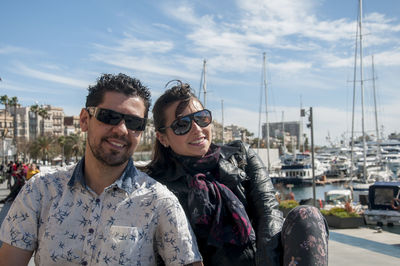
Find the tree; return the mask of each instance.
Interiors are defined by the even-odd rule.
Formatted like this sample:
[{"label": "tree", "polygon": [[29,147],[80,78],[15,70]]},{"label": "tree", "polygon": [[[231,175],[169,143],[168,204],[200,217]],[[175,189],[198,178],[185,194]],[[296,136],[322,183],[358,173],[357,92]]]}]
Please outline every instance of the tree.
[{"label": "tree", "polygon": [[7,110],[9,99],[7,95],[2,95],[4,96],[0,96],[0,100],[1,104],[3,104],[5,106],[4,113],[4,129],[3,136],[5,139],[6,133],[7,124],[6,121],[6,116]]},{"label": "tree", "polygon": [[254,133],[249,132],[247,129],[245,129],[243,130],[246,135],[246,136],[250,137],[254,136]]},{"label": "tree", "polygon": [[63,166],[64,160],[64,149],[66,141],[66,140],[65,136],[60,136],[57,138],[57,142],[61,149],[61,166]]},{"label": "tree", "polygon": [[[81,140],[79,136],[75,134],[72,134],[66,137],[66,144],[65,149],[67,150],[66,153],[66,154],[71,154],[70,156],[74,155],[75,157],[75,161],[79,160],[78,159],[78,157],[83,156],[84,152],[85,142]],[[69,149],[72,152],[70,153],[69,153]]]},{"label": "tree", "polygon": [[52,156],[52,144],[54,143],[54,139],[52,137],[48,136],[42,136],[38,138],[37,138],[35,142],[36,142],[36,147],[43,162],[44,161],[48,161]]},{"label": "tree", "polygon": [[17,150],[16,152],[16,156],[15,160],[19,159],[18,158],[18,132],[16,116],[17,118],[17,112],[16,110],[19,105],[18,102],[18,98],[14,96],[14,97],[8,99],[8,103],[10,107],[13,106],[14,108],[13,126],[13,131],[14,135],[13,138],[14,144]]},{"label": "tree", "polygon": [[[36,121],[35,133],[35,137],[37,137],[37,133],[36,131],[39,121],[39,116],[43,118],[41,119],[47,119],[50,117],[48,113],[48,109],[44,107],[41,105],[35,104],[30,107],[30,111],[34,113],[35,113]],[[41,136],[43,136],[43,130],[41,130]],[[44,124],[44,121],[43,122]]]}]

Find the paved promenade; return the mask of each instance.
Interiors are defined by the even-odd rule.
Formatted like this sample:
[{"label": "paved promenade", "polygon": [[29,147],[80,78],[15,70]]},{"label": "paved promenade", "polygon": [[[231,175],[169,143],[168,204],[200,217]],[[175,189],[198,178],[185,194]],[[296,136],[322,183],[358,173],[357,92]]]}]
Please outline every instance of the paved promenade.
[{"label": "paved promenade", "polygon": [[[374,229],[366,228],[361,228],[357,229],[330,229],[329,252],[329,266],[335,266],[350,265],[354,266],[369,265],[374,266],[383,265],[388,266],[393,265],[400,266],[400,235],[383,231],[380,233]],[[9,208],[10,204],[9,203],[4,205],[0,204],[0,225],[4,218]],[[0,184],[0,199],[4,199],[9,192],[6,187],[5,183]],[[28,266],[33,266],[34,264],[32,259]]]}]

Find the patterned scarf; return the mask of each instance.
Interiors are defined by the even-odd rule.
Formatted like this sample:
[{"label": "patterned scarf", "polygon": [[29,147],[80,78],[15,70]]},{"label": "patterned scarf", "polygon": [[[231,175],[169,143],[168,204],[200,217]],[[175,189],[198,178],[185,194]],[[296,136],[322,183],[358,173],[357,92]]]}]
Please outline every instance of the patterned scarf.
[{"label": "patterned scarf", "polygon": [[187,177],[189,189],[188,202],[188,217],[197,236],[203,238],[207,238],[207,243],[214,246],[221,247],[224,243],[228,243],[241,246],[255,241],[255,234],[247,214],[243,205],[233,192],[223,184],[218,181],[218,162],[221,148],[215,145],[211,145],[210,149],[206,155],[200,159],[192,157],[182,156],[175,154],[174,155],[182,164],[188,175]]}]

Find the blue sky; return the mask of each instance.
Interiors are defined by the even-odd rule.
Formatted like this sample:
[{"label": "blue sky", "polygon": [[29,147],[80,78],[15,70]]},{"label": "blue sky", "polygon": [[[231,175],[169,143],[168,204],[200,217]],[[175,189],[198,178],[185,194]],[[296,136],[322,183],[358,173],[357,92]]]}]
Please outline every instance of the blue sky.
[{"label": "blue sky", "polygon": [[[351,123],[354,53],[358,0],[289,0],[157,1],[153,0],[143,1],[94,0],[80,1],[26,1],[4,0],[0,10],[0,95],[17,96],[22,105],[27,106],[37,103],[63,107],[66,115],[78,115],[84,104],[88,85],[93,84],[102,73],[124,73],[138,78],[151,89],[154,101],[163,92],[165,83],[172,79],[180,79],[189,83],[198,91],[202,71],[203,59],[207,59],[207,107],[213,111],[214,119],[221,122],[221,101],[224,101],[224,122],[246,127],[257,136],[262,82],[262,53],[266,52],[267,64],[268,104],[269,121],[274,122],[299,120],[299,106],[306,108],[313,106],[316,144],[327,144],[327,135],[334,143],[349,135]],[[371,58],[374,54],[379,126],[385,136],[392,132],[399,132],[400,118],[399,106],[400,100],[399,80],[400,70],[400,0],[364,0],[363,13],[366,130],[372,134],[375,127],[373,116]],[[358,115],[360,108],[360,90],[357,88],[356,107]],[[356,132],[361,130],[359,114],[356,118]],[[265,121],[265,105],[262,109],[262,121]]]}]

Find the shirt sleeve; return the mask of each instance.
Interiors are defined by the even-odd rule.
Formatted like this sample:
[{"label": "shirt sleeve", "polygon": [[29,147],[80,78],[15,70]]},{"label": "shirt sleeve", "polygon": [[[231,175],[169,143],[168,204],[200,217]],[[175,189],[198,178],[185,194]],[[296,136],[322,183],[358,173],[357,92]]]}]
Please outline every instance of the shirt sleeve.
[{"label": "shirt sleeve", "polygon": [[163,203],[159,211],[159,222],[155,238],[157,251],[164,261],[166,265],[184,265],[203,260],[198,249],[197,242],[193,232],[186,218],[186,216],[182,208],[177,199],[173,195],[173,198],[163,199]]},{"label": "shirt sleeve", "polygon": [[40,198],[40,194],[35,188],[34,190],[32,181],[25,184],[16,198],[1,225],[0,232],[0,240],[3,242],[22,249],[32,251],[37,248],[38,224],[38,220],[39,213],[38,209]]}]

